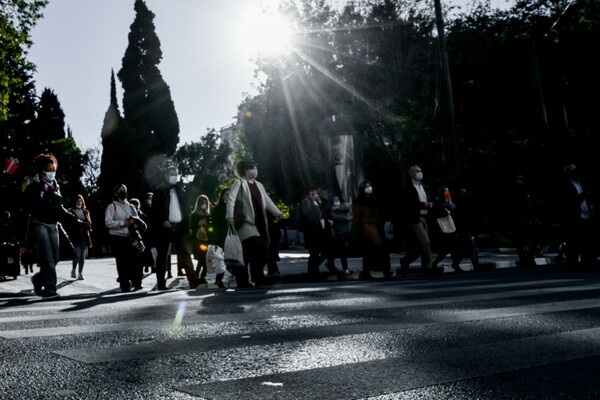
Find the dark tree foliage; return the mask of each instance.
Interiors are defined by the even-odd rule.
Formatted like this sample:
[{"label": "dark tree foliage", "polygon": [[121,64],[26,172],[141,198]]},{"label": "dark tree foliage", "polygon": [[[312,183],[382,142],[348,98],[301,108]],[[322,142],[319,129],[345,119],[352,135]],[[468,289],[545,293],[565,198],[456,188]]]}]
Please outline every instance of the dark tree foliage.
[{"label": "dark tree foliage", "polygon": [[120,113],[116,93],[116,84],[113,70],[111,71],[110,92],[110,103],[104,117],[103,125],[101,133],[102,147],[103,148],[100,166],[100,174],[98,180],[98,186],[100,193],[100,199],[103,204],[108,204],[112,199],[114,186],[121,183],[122,175],[120,172],[122,161],[127,159],[126,154],[123,150],[122,139],[123,131],[122,129],[123,119]]},{"label": "dark tree foliage", "polygon": [[124,91],[123,100],[123,125],[120,134],[120,146],[127,156],[120,161],[128,160],[128,165],[122,165],[123,182],[127,184],[133,194],[138,195],[149,186],[145,184],[143,172],[147,170],[146,165],[151,156],[157,155],[172,156],[175,152],[179,139],[179,123],[168,85],[165,82],[158,68],[162,55],[159,38],[156,34],[153,20],[155,15],[147,7],[144,1],[136,0],[134,6],[136,14],[129,33],[129,43],[122,61],[122,67],[118,73]]},{"label": "dark tree foliage", "polygon": [[227,144],[220,141],[219,136],[213,129],[201,137],[199,142],[187,143],[181,146],[176,153],[174,159],[179,169],[179,173],[183,176],[193,176],[193,180],[188,184],[188,191],[191,195],[190,197],[194,199],[200,194],[205,194],[212,200],[216,199],[219,186],[230,177],[229,158],[231,150]]},{"label": "dark tree foliage", "polygon": [[65,115],[57,96],[54,91],[46,87],[42,92],[39,103],[38,102],[37,115],[34,125],[34,130],[40,133],[45,140],[52,141],[60,140],[66,138],[65,129]]},{"label": "dark tree foliage", "polygon": [[[588,172],[594,169],[593,139],[598,137],[598,109],[600,105],[600,53],[594,51],[600,35],[600,3],[596,1],[540,0],[519,2],[510,10],[500,11],[483,2],[460,14],[445,14],[447,45],[454,99],[461,171],[454,170],[450,122],[433,7],[418,1],[370,0],[351,2],[341,10],[333,10],[324,2],[305,1],[291,2],[280,10],[290,18],[297,32],[292,49],[286,54],[256,59],[257,71],[266,76],[257,96],[245,98],[240,107],[245,145],[261,167],[263,179],[272,182],[277,192],[290,204],[298,201],[307,183],[322,184],[327,166],[325,133],[318,128],[333,115],[351,122],[362,161],[364,176],[374,182],[380,198],[394,199],[397,187],[403,184],[408,166],[418,162],[425,170],[432,189],[441,184],[476,186],[475,195],[487,206],[482,213],[501,208],[501,203],[490,205],[516,172],[528,174],[539,192],[552,187],[566,162],[575,162]],[[387,208],[399,207],[390,200]]]}]

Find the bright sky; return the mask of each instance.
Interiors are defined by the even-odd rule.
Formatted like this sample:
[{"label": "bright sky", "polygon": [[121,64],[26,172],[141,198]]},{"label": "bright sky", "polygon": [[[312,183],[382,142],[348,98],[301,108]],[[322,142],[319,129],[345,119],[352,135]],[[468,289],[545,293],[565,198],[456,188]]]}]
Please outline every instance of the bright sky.
[{"label": "bright sky", "polygon": [[[163,54],[159,68],[165,81],[169,85],[180,125],[180,144],[196,141],[210,128],[218,129],[235,122],[237,108],[245,93],[253,93],[254,66],[249,60],[247,51],[250,34],[240,35],[240,30],[248,16],[259,6],[261,0],[146,0],[146,5],[155,15],[154,23]],[[34,77],[39,95],[46,86],[55,92],[65,113],[66,124],[71,128],[77,145],[83,149],[101,145],[100,136],[104,115],[109,104],[111,68],[117,73],[121,67],[121,61],[127,46],[130,26],[134,19],[133,0],[51,0],[44,10],[44,15],[32,33],[33,44],[28,59],[38,66]],[[122,91],[117,78],[117,97],[122,113]],[[456,4],[468,4],[472,0],[450,0]],[[507,0],[494,0],[492,4],[499,7]]]}]

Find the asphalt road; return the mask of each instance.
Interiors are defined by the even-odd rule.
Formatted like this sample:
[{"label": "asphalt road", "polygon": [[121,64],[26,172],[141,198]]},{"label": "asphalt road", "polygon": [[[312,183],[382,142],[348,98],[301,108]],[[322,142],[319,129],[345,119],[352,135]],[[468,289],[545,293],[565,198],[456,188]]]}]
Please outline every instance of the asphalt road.
[{"label": "asphalt road", "polygon": [[[600,272],[569,271],[558,265],[545,265],[531,271],[511,268],[427,278],[417,273],[390,280],[307,283],[288,283],[254,290],[214,289],[154,291],[150,275],[142,292],[123,294],[116,291],[114,264],[91,259],[86,281],[61,280],[62,299],[44,302],[33,296],[24,274],[15,281],[0,282],[0,350],[1,354],[0,389],[3,398],[20,399],[592,399],[600,399]],[[292,268],[304,268],[303,258],[287,260]],[[185,279],[175,279],[171,287],[185,287]],[[59,275],[66,275],[69,265],[59,266]]]}]

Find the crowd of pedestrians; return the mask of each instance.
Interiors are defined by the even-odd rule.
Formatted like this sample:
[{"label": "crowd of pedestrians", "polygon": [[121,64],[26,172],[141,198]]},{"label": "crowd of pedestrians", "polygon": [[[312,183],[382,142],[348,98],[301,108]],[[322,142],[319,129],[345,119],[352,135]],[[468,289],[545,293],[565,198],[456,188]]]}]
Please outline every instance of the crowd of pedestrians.
[{"label": "crowd of pedestrians", "polygon": [[[260,287],[279,277],[278,260],[283,214],[258,179],[258,169],[255,161],[243,160],[236,164],[233,185],[221,189],[214,203],[207,194],[199,194],[191,204],[175,166],[166,167],[163,182],[141,200],[129,197],[124,183],[114,186],[112,202],[106,206],[104,220],[117,270],[117,281],[122,292],[142,290],[143,273],[156,273],[158,290],[167,290],[166,281],[171,278],[171,253],[176,254],[178,274],[186,276],[191,289],[206,285],[209,266],[206,255],[210,246],[225,247],[226,237],[233,229],[242,243],[244,265],[229,268],[239,288]],[[302,232],[308,256],[306,272],[307,282],[322,279],[320,268],[342,280],[353,274],[347,263],[350,256],[359,255],[363,261],[359,279],[374,280],[372,272],[379,271],[385,280],[394,275],[376,191],[371,181],[364,180],[358,184],[356,198],[345,199],[335,192],[327,202],[328,192],[315,185],[310,185],[298,208],[297,229]],[[394,232],[402,232],[404,250],[395,275],[406,277],[409,265],[419,259],[423,274],[433,277],[442,274],[441,263],[450,255],[450,266],[458,273],[465,272],[459,265],[467,257],[475,270],[479,267],[476,217],[468,188],[442,185],[433,194],[425,184],[425,174],[418,164],[407,169],[407,180],[396,202],[401,206],[393,223],[403,225]],[[36,173],[24,191],[24,204],[28,213],[27,232],[21,251],[23,258],[35,248],[35,261],[40,271],[31,277],[35,293],[45,299],[56,298],[56,268],[64,241],[73,247],[71,278],[82,281],[86,255],[92,246],[92,220],[83,195],[77,195],[70,209],[65,209],[59,186],[56,180],[57,158],[48,154],[39,154],[34,161]],[[555,217],[563,236],[566,262],[570,268],[590,267],[597,264],[597,232],[590,186],[580,178],[576,165],[568,164],[553,194]],[[516,174],[508,191],[506,205],[510,212],[506,222],[522,268],[533,268],[539,251],[540,236],[534,222],[537,205],[522,174]],[[8,212],[4,212],[1,241],[17,241],[17,234]],[[218,272],[214,284],[223,289],[224,272]],[[26,271],[33,272],[31,265],[25,265]]]}]

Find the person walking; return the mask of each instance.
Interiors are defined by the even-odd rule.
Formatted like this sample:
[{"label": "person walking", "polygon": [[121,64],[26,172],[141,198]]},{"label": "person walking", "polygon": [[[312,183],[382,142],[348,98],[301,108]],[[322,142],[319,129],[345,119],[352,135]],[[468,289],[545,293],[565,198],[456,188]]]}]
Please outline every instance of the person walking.
[{"label": "person walking", "polygon": [[33,161],[36,173],[26,188],[24,194],[25,209],[30,214],[30,226],[37,250],[38,257],[37,261],[40,268],[39,273],[34,274],[31,278],[35,294],[46,300],[54,299],[60,297],[57,291],[57,283],[56,266],[60,258],[59,235],[59,222],[71,222],[78,225],[85,224],[63,207],[59,184],[56,180],[56,173],[58,166],[58,160],[52,155],[43,153],[36,156]]},{"label": "person walking", "polygon": [[192,247],[192,253],[197,262],[196,273],[199,279],[197,284],[207,284],[206,278],[207,272],[207,264],[206,257],[208,249],[208,245],[213,243],[209,235],[212,231],[210,200],[205,194],[200,194],[195,201],[195,205],[190,217],[190,236]]},{"label": "person walking", "polygon": [[434,268],[432,264],[432,259],[431,244],[428,231],[427,218],[428,213],[433,206],[426,189],[422,182],[424,176],[421,168],[417,165],[412,165],[408,172],[410,181],[405,189],[404,200],[404,217],[407,224],[408,231],[407,236],[407,249],[404,256],[400,260],[400,267],[397,272],[399,275],[406,276],[410,264],[421,256],[421,267],[427,275],[439,275],[444,271],[440,268]]},{"label": "person walking", "polygon": [[[224,244],[227,233],[228,225],[226,219],[227,198],[228,198],[230,189],[227,187],[220,190],[216,201],[212,209],[213,218],[212,219],[213,238],[214,243],[222,249],[224,249]],[[225,273],[217,273],[215,277],[215,284],[220,288],[225,288],[223,280]]]},{"label": "person walking", "polygon": [[332,249],[332,261],[339,256],[344,276],[351,276],[353,272],[348,269],[348,257],[351,238],[352,218],[352,214],[350,209],[347,205],[343,204],[339,196],[333,196],[331,204],[327,211],[328,221],[331,227],[333,248]]},{"label": "person walking", "polygon": [[167,290],[165,275],[167,262],[170,266],[169,246],[173,245],[176,253],[178,270],[184,270],[188,280],[190,289],[194,289],[199,285],[193,265],[189,236],[189,212],[187,212],[187,202],[186,193],[182,185],[178,180],[178,169],[174,165],[166,168],[165,182],[154,191],[153,204],[153,214],[150,219],[152,224],[156,229],[155,234],[157,249],[157,260],[156,269],[158,290]]},{"label": "person walking", "polygon": [[145,273],[155,273],[156,260],[157,256],[157,251],[155,241],[153,225],[150,222],[150,217],[152,214],[153,196],[153,192],[147,192],[143,203],[139,206],[140,215],[148,225],[147,231],[143,234],[143,238],[146,248],[143,253],[142,260],[142,264]]},{"label": "person walking", "polygon": [[558,184],[558,211],[561,218],[561,226],[565,236],[567,264],[569,268],[592,268],[596,262],[596,256],[594,248],[598,235],[594,222],[594,211],[592,199],[592,193],[589,186],[580,176],[578,168],[575,164],[569,164],[564,169],[564,175]]},{"label": "person walking", "polygon": [[137,259],[138,255],[138,250],[132,243],[131,235],[133,230],[137,229],[141,231],[145,231],[146,225],[139,215],[135,207],[127,199],[128,194],[127,187],[123,184],[117,184],[113,191],[113,199],[112,203],[108,205],[105,211],[105,225],[109,230],[109,235],[112,254],[115,257],[119,283],[121,291],[125,293],[132,291],[137,291],[142,289],[142,284],[143,272],[140,264]]},{"label": "person walking", "polygon": [[476,242],[477,232],[477,214],[475,210],[471,195],[466,187],[460,187],[457,195],[453,198],[455,206],[452,216],[457,229],[461,259],[465,257],[469,258],[472,264],[473,270],[480,270],[478,251]]},{"label": "person walking", "polygon": [[372,279],[371,271],[381,270],[385,278],[390,278],[393,274],[390,268],[390,257],[385,245],[384,240],[383,223],[380,217],[376,201],[372,184],[367,180],[363,180],[358,187],[359,193],[354,202],[352,214],[353,214],[351,233],[353,241],[359,246],[362,252],[362,269],[359,275],[361,279],[368,280]]},{"label": "person walking", "polygon": [[508,197],[506,201],[507,209],[507,221],[509,222],[513,240],[519,259],[519,268],[534,268],[537,266],[535,262],[535,257],[537,253],[536,238],[534,234],[534,215],[535,211],[533,198],[522,174],[516,174],[507,193]]},{"label": "person walking", "polygon": [[453,218],[453,214],[456,208],[456,204],[452,200],[451,192],[447,186],[442,186],[439,190],[438,196],[434,199],[434,203],[432,213],[436,221],[436,232],[438,232],[438,254],[432,263],[433,268],[437,268],[440,262],[450,253],[452,261],[451,267],[458,273],[464,272],[460,266],[461,256],[457,229]]},{"label": "person walking", "polygon": [[331,242],[330,227],[326,219],[326,210],[322,207],[319,192],[319,187],[312,185],[307,188],[306,196],[303,199],[300,206],[305,248],[307,249],[309,254],[307,270],[308,279],[314,281],[319,279],[319,268],[323,261],[327,259],[327,266],[330,273],[334,273],[339,277],[343,274],[333,264],[334,260],[331,254]]},{"label": "person walking", "polygon": [[230,226],[235,227],[234,213],[237,200],[239,203],[239,207],[243,214],[242,220],[236,229],[238,235],[242,243],[244,260],[247,267],[237,272],[235,277],[238,287],[252,287],[248,279],[248,266],[250,270],[250,276],[256,288],[261,286],[265,283],[264,268],[268,261],[270,240],[268,231],[267,210],[278,218],[283,219],[283,214],[268,195],[263,185],[257,180],[258,170],[255,162],[251,160],[243,160],[237,163],[235,170],[236,178],[230,190],[227,201],[226,214],[227,221]]},{"label": "person walking", "polygon": [[74,206],[68,210],[78,218],[78,220],[83,222],[83,224],[77,224],[72,231],[70,238],[74,246],[76,256],[73,260],[71,275],[71,278],[79,280],[83,280],[83,269],[88,249],[92,247],[92,243],[90,234],[92,230],[92,223],[89,210],[87,208],[84,199],[82,195],[77,195]]}]

